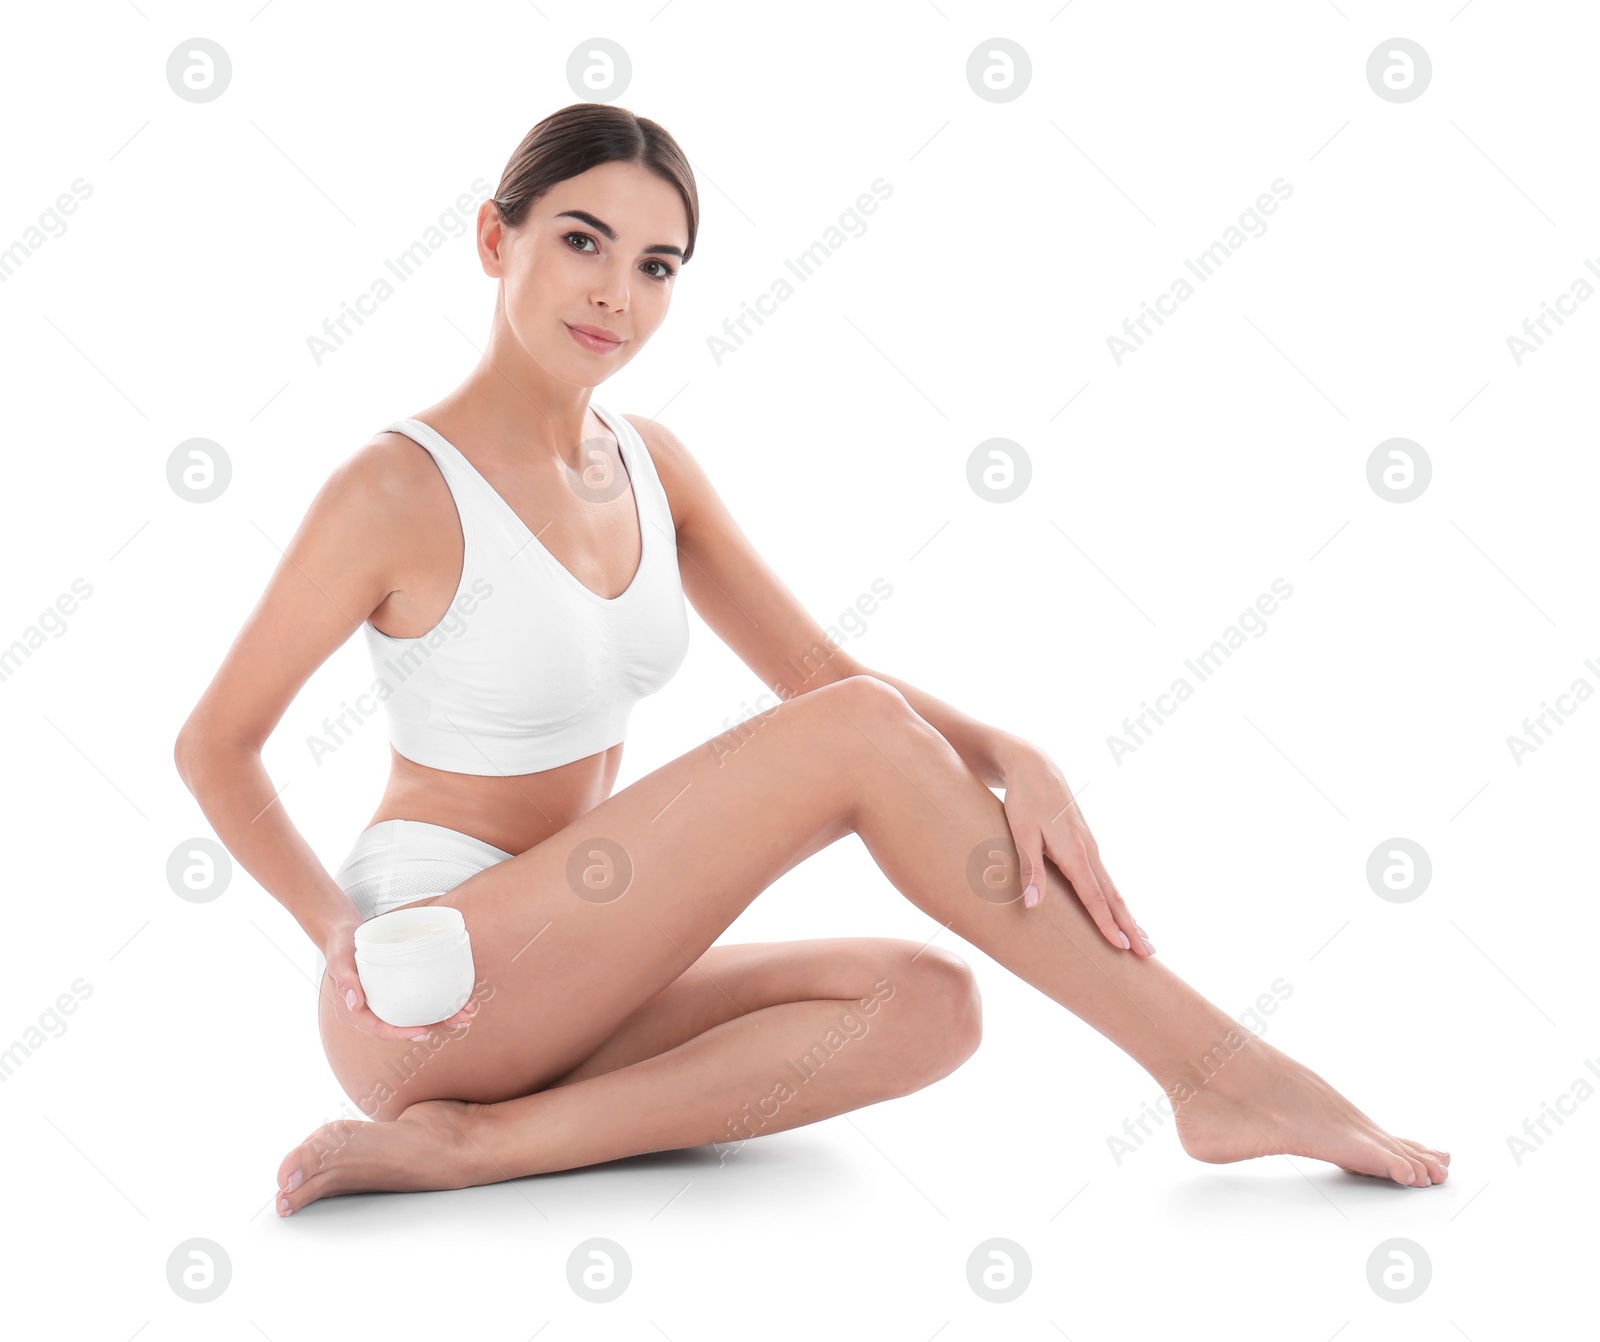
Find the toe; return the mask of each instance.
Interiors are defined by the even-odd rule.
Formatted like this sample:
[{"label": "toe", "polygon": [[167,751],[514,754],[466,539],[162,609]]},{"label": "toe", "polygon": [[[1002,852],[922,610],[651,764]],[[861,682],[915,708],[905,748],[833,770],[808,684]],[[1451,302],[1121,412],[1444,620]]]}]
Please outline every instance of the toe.
[{"label": "toe", "polygon": [[1443,1183],[1448,1175],[1448,1155],[1408,1139],[1397,1139],[1413,1160],[1420,1160],[1424,1165],[1432,1182]]},{"label": "toe", "polygon": [[[310,1134],[283,1159],[278,1168],[276,1200],[289,1194],[292,1210],[316,1196],[295,1201],[295,1196],[302,1193],[316,1179],[327,1174],[330,1154],[336,1155],[346,1140],[347,1123],[337,1121],[318,1128]],[[280,1215],[284,1214],[281,1204],[274,1200]]]},{"label": "toe", "polygon": [[1383,1158],[1390,1178],[1395,1182],[1405,1185],[1415,1185],[1420,1183],[1420,1167],[1400,1151],[1384,1149]]},{"label": "toe", "polygon": [[280,1194],[302,1184],[307,1176],[307,1145],[303,1143],[291,1151],[283,1160],[277,1170],[277,1187]]},{"label": "toe", "polygon": [[293,1214],[331,1191],[330,1177],[326,1172],[312,1176],[299,1184],[292,1192],[280,1187],[277,1191],[274,1204],[278,1215],[284,1217]]},{"label": "toe", "polygon": [[1411,1164],[1398,1155],[1389,1145],[1372,1140],[1363,1144],[1360,1151],[1361,1158],[1351,1165],[1339,1167],[1350,1173],[1375,1178],[1387,1178],[1399,1183],[1407,1183],[1414,1174]]}]

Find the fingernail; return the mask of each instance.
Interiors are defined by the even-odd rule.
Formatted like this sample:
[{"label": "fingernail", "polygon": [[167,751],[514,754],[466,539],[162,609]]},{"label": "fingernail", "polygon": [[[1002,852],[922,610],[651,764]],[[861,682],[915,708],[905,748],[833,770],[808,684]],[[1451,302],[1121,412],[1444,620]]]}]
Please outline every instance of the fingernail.
[{"label": "fingernail", "polygon": [[1025,891],[1024,898],[1025,907],[1032,908],[1039,902],[1040,896],[1038,888],[1036,884],[1030,884]]},{"label": "fingernail", "polygon": [[429,1037],[428,1033],[425,1032],[414,1035],[411,1037],[413,1041],[426,1041]]},{"label": "fingernail", "polygon": [[1118,934],[1125,949],[1131,949],[1131,944],[1125,932],[1119,930]]},{"label": "fingernail", "polygon": [[1143,936],[1143,940],[1146,947],[1151,953],[1154,953],[1156,949],[1153,944],[1147,936]]},{"label": "fingernail", "polygon": [[303,1182],[303,1170],[297,1167],[292,1173],[289,1178],[286,1185],[287,1191],[293,1191]]},{"label": "fingernail", "polygon": [[346,1002],[349,1009],[354,1010],[357,1003],[357,995],[354,989],[352,988],[347,990],[345,997]]},{"label": "fingernail", "polygon": [[280,1210],[286,1214],[289,1212],[289,1201],[287,1197],[281,1197],[279,1204]]}]

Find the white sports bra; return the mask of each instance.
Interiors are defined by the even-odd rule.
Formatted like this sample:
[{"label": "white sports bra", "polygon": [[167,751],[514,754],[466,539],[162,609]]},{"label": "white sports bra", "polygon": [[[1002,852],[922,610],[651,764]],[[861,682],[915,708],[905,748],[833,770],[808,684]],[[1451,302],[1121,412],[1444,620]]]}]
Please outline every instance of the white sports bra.
[{"label": "white sports bra", "polygon": [[594,754],[624,740],[633,703],[661,689],[681,666],[688,648],[688,625],[670,505],[647,446],[632,425],[591,402],[590,406],[615,435],[633,491],[641,532],[641,559],[630,585],[615,598],[604,598],[587,587],[551,554],[465,456],[432,427],[416,419],[402,419],[385,427],[410,437],[431,453],[454,497],[465,543],[461,579],[445,616],[432,631],[414,638],[390,638],[367,622],[363,626],[378,683],[372,693],[386,704],[392,745],[401,755],[425,766],[473,775],[512,775],[542,771]]}]

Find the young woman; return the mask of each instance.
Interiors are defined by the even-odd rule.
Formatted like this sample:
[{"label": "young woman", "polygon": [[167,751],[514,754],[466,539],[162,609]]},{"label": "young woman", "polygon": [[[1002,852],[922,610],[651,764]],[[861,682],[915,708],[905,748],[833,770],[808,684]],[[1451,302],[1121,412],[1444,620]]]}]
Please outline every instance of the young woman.
[{"label": "young woman", "polygon": [[[1060,769],[1033,743],[983,724],[835,646],[750,544],[685,446],[658,422],[601,409],[589,393],[637,355],[666,318],[678,269],[694,254],[699,202],[689,163],[663,128],[616,106],[580,103],[553,114],[527,134],[477,218],[478,256],[499,287],[486,354],[458,389],[419,414],[388,426],[332,473],[175,746],[179,770],[227,849],[290,911],[323,954],[319,1029],[338,1082],[373,1120],[324,1124],[280,1164],[278,1213],[349,1191],[455,1188],[788,1129],[921,1088],[954,1070],[981,1040],[980,1000],[967,964],[939,946],[877,937],[749,944],[712,944],[763,889],[807,857],[853,832],[904,897],[1128,1051],[1168,1092],[1184,1149],[1210,1163],[1291,1152],[1411,1186],[1444,1181],[1450,1155],[1383,1131],[1320,1077],[1244,1029],[1164,966],[1118,892]],[[393,769],[377,812],[331,878],[277,802],[259,752],[295,693],[359,625],[388,694]],[[686,599],[783,701],[613,794],[630,708],[677,672],[687,647]],[[459,908],[469,931],[478,989],[457,1017],[422,1030],[390,1027],[367,1009],[353,955],[354,928],[383,912],[433,903]]]}]

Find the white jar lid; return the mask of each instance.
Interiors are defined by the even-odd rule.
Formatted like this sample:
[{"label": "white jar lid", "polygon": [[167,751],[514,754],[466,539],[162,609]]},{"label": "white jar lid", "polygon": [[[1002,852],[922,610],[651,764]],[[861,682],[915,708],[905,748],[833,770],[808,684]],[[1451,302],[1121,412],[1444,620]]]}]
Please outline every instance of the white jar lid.
[{"label": "white jar lid", "polygon": [[426,905],[401,909],[369,919],[356,928],[354,935],[355,950],[358,957],[371,964],[381,965],[411,964],[447,953],[461,945],[466,937],[465,921],[459,909],[448,905]]}]

